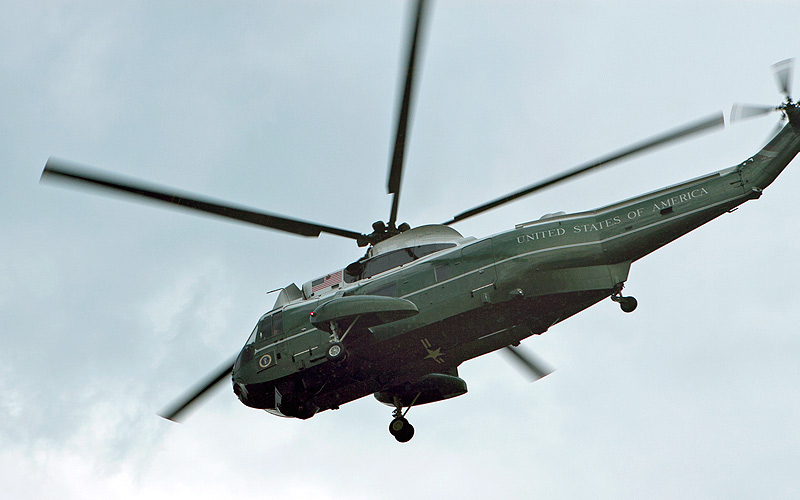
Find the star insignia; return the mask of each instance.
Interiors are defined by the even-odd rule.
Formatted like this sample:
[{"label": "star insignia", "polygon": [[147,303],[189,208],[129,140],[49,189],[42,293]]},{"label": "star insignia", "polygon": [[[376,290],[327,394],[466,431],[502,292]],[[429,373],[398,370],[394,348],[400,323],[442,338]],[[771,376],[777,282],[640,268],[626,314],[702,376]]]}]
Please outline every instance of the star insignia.
[{"label": "star insignia", "polygon": [[440,364],[444,363],[443,357],[441,351],[441,346],[435,349],[431,349],[431,344],[427,338],[421,339],[421,343],[426,350],[428,355],[422,359],[432,359]]}]

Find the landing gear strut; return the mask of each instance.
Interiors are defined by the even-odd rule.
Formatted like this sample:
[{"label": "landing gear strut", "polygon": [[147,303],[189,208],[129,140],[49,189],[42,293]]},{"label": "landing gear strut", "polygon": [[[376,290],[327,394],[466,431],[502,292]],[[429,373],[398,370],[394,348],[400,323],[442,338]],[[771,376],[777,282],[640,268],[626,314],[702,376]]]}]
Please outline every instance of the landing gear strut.
[{"label": "landing gear strut", "polygon": [[610,297],[612,301],[619,303],[620,306],[623,312],[627,313],[631,313],[637,308],[638,302],[634,297],[630,296],[623,296],[621,292],[624,286],[624,283],[619,283],[615,288],[614,292]]},{"label": "landing gear strut", "polygon": [[621,308],[623,312],[627,313],[631,313],[637,308],[638,302],[634,297],[630,296],[622,296],[619,291],[611,296],[612,301],[619,303]]},{"label": "landing gear strut", "polygon": [[399,399],[395,398],[395,409],[393,412],[393,417],[394,417],[389,426],[389,431],[395,438],[398,442],[403,443],[408,442],[414,435],[414,428],[408,421],[405,416],[416,401],[420,394],[417,395],[407,409],[403,412]]},{"label": "landing gear strut", "polygon": [[343,361],[347,356],[347,352],[343,344],[344,339],[360,317],[358,315],[341,335],[339,325],[334,321],[330,321],[331,336],[329,345],[326,352],[326,356],[329,361],[338,362],[336,363]]}]

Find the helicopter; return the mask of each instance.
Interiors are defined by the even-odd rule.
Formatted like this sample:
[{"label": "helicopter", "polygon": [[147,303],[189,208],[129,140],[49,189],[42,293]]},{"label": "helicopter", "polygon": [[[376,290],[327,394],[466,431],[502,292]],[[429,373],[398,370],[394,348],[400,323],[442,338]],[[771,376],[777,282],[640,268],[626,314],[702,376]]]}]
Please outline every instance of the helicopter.
[{"label": "helicopter", "polygon": [[235,394],[243,404],[281,416],[305,419],[371,394],[392,409],[389,431],[398,442],[408,442],[415,430],[406,417],[410,408],[466,394],[468,385],[457,373],[462,362],[502,349],[512,353],[537,379],[547,375],[550,370],[517,348],[523,339],[545,333],[553,326],[609,297],[629,314],[637,308],[637,299],[621,294],[633,262],[749,200],[755,200],[800,151],[800,107],[789,95],[792,65],[787,59],[774,67],[785,101],[779,106],[737,105],[731,117],[744,118],[777,111],[788,121],[765,147],[738,165],[593,210],[571,214],[554,213],[484,238],[464,237],[451,225],[618,161],[723,126],[721,113],[690,123],[463,212],[442,223],[412,227],[398,218],[408,125],[412,107],[417,54],[428,9],[424,0],[416,2],[409,38],[406,69],[386,190],[392,198],[389,219],[373,223],[370,232],[359,232],[239,206],[128,179],[50,158],[41,179],[79,183],[301,236],[316,237],[323,233],[351,239],[367,251],[362,257],[323,276],[280,288],[274,307],[260,317],[241,350],[161,415],[176,421],[207,392],[229,377]]}]

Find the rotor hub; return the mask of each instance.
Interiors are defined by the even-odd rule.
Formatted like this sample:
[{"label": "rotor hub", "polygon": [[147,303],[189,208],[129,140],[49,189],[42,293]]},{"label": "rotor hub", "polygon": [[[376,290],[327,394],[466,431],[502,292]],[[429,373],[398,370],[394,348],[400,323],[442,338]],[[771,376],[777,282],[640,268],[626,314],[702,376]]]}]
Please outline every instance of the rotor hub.
[{"label": "rotor hub", "polygon": [[367,235],[364,235],[364,238],[358,241],[359,246],[375,245],[381,242],[411,229],[410,225],[405,222],[396,227],[393,223],[388,225],[382,221],[377,221],[372,224],[373,232]]}]

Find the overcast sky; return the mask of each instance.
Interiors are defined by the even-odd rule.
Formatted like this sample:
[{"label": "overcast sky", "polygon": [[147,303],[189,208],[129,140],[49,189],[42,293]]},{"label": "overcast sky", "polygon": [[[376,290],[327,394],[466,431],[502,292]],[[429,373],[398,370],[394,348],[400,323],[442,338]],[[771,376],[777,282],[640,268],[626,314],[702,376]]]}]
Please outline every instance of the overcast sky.
[{"label": "overcast sky", "polygon": [[[532,385],[498,352],[461,365],[470,393],[452,400],[411,409],[415,438],[402,446],[386,432],[392,411],[369,397],[303,421],[279,418],[240,405],[227,383],[181,425],[163,421],[155,413],[238,351],[258,318],[275,300],[267,291],[344,267],[363,253],[351,241],[331,236],[307,239],[37,182],[49,155],[291,216],[364,232],[390,212],[385,185],[409,3],[405,2],[7,2],[0,17],[0,325],[0,487],[7,498],[59,499],[388,498],[708,499],[795,498],[800,490],[800,362],[797,205],[800,170],[796,161],[761,197],[634,264],[625,290],[639,300],[639,309],[629,316],[608,300],[524,343],[558,371]],[[752,1],[730,2],[436,2],[431,11],[410,135],[399,217],[413,226],[447,220],[456,213],[621,147],[739,102],[780,103],[769,65],[800,54],[800,2]],[[736,164],[760,149],[778,117],[749,121],[518,202],[455,226],[465,235],[488,236],[550,212],[591,209]]]}]

